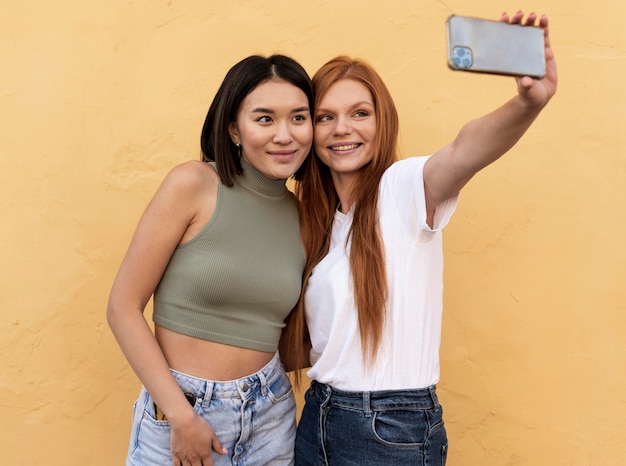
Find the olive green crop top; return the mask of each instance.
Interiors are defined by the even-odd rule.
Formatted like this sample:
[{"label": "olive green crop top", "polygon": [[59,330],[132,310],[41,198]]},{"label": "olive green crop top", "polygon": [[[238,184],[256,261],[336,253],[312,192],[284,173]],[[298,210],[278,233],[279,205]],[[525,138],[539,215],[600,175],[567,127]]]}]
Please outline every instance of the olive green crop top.
[{"label": "olive green crop top", "polygon": [[270,180],[248,164],[242,161],[244,173],[236,177],[232,188],[220,184],[215,211],[209,222],[196,237],[177,247],[155,292],[153,319],[156,324],[182,334],[229,345],[267,352],[276,351],[285,318],[298,301],[305,258],[300,236],[299,220],[295,198],[286,188],[284,180]]}]

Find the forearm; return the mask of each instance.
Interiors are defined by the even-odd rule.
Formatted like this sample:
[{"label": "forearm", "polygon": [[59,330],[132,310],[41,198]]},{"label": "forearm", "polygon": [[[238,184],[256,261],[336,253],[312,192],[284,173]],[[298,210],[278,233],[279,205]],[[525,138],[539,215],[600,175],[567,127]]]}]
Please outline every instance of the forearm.
[{"label": "forearm", "polygon": [[502,156],[520,139],[537,117],[544,105],[529,106],[517,95],[497,109],[464,125],[458,134],[454,141],[435,153],[427,163],[424,169],[424,181],[426,193],[428,211],[432,214],[438,204],[458,193],[476,173]]},{"label": "forearm", "polygon": [[481,117],[467,123],[461,130],[452,145],[451,161],[457,169],[461,180],[470,178],[480,170],[498,159],[508,151],[520,139],[540,113],[544,106],[529,106],[522,101],[519,96],[515,96],[499,108]]},{"label": "forearm", "polygon": [[188,417],[195,415],[170,371],[168,364],[148,324],[140,311],[120,312],[110,307],[107,313],[109,324],[120,347],[130,365],[155,402],[171,422],[176,422],[177,418]]}]

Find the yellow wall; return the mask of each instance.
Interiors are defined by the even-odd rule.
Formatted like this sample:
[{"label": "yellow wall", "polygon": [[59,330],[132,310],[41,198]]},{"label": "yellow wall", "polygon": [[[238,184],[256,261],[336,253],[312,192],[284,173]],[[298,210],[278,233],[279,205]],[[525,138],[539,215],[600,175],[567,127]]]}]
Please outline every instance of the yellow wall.
[{"label": "yellow wall", "polygon": [[0,462],[13,465],[121,465],[127,445],[131,406],[140,386],[111,336],[104,315],[109,288],[140,213],[167,171],[176,163],[199,157],[199,133],[207,107],[228,67],[250,53],[283,52],[298,58],[310,73],[337,53],[366,57],[380,71],[396,99],[401,116],[401,143],[405,155],[427,154],[450,140],[465,121],[489,110],[513,94],[512,79],[455,73],[446,68],[444,22],[449,13],[496,17],[505,10],[540,8],[550,16],[561,81],[557,95],[521,143],[503,160],[481,173],[465,190],[458,210],[445,234],[446,284],[440,391],[451,445],[448,465],[626,465],[626,285],[626,136],[626,39],[623,0],[544,0],[535,2],[436,0],[336,0],[330,1],[150,0],[36,1],[2,0],[0,19],[0,212]]}]

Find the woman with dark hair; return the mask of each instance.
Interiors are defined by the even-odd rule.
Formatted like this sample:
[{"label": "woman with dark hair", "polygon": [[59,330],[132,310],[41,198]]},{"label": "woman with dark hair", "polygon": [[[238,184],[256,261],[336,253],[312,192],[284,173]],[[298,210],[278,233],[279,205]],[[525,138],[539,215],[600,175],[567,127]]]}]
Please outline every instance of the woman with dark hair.
[{"label": "woman with dark hair", "polygon": [[[270,57],[250,56],[229,70],[209,109],[201,135],[202,161],[188,161],[170,171],[144,212],[113,285],[107,309],[108,322],[124,354],[144,386],[135,405],[127,465],[209,465],[244,464],[264,466],[292,464],[295,433],[295,404],[292,388],[279,359],[277,348],[285,317],[298,301],[305,258],[300,238],[298,213],[294,196],[286,189],[285,180],[294,175],[309,154],[312,142],[313,87],[305,70],[295,61],[279,54]],[[142,312],[154,295],[153,334]]]},{"label": "woman with dark hair", "polygon": [[[304,353],[285,353],[285,361],[291,369],[311,365],[308,375],[312,380],[296,435],[296,465],[401,465],[446,464],[447,438],[435,387],[439,379],[439,347],[441,331],[443,279],[442,232],[456,206],[459,190],[481,169],[498,159],[518,141],[556,91],[557,77],[554,58],[549,42],[547,17],[538,21],[545,34],[546,77],[538,81],[526,76],[517,80],[518,94],[496,110],[465,125],[454,141],[432,155],[396,161],[398,118],[392,98],[379,75],[365,62],[341,56],[328,62],[315,75],[314,156],[296,185],[296,193],[301,200],[301,230],[307,256],[302,297],[289,319],[280,347],[310,349]],[[504,14],[501,20],[531,26],[538,18],[533,13],[524,21],[521,11],[511,18]]]}]

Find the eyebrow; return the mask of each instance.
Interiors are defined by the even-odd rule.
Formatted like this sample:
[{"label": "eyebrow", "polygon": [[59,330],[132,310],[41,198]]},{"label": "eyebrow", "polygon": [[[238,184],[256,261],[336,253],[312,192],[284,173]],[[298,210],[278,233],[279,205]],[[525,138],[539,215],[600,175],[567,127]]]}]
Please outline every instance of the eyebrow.
[{"label": "eyebrow", "polygon": [[[375,108],[375,106],[372,102],[365,100],[357,102],[350,106],[350,109],[352,109],[365,105]],[[333,112],[331,111],[333,110],[322,107],[317,108],[317,112]]]},{"label": "eyebrow", "polygon": [[[268,108],[262,107],[258,107],[251,110],[251,113],[263,113],[274,114],[275,110]],[[291,110],[291,113],[297,113],[302,112],[309,111],[309,107],[307,106],[302,106],[304,107],[299,107]]]}]

